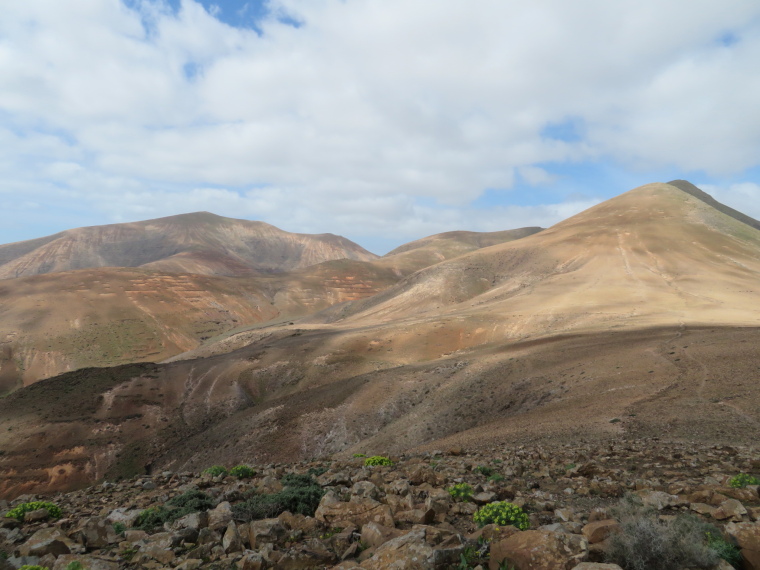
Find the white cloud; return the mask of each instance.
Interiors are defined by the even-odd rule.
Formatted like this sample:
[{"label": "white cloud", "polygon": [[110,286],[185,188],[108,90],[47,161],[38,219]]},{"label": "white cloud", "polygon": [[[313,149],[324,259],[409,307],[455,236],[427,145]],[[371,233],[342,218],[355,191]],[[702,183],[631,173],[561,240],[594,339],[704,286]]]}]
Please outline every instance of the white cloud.
[{"label": "white cloud", "polygon": [[[548,186],[558,181],[547,165],[553,162],[614,161],[628,168],[707,172],[711,176],[734,175],[757,165],[760,154],[760,76],[760,5],[754,0],[670,0],[502,2],[491,0],[464,3],[451,0],[270,0],[271,17],[260,24],[261,33],[226,26],[194,0],[184,0],[176,15],[158,0],[142,0],[137,11],[116,0],[0,0],[4,17],[0,21],[0,172],[5,180],[0,192],[23,192],[29,202],[57,204],[62,197],[76,197],[81,210],[106,213],[109,219],[92,218],[96,223],[200,209],[280,223],[289,230],[338,232],[356,236],[393,234],[413,239],[424,233],[461,228],[491,230],[520,225],[548,225],[564,212],[574,213],[580,202],[475,208],[469,204],[487,189],[508,189],[522,183]],[[570,120],[584,126],[576,139],[558,140],[542,135],[545,127]],[[753,207],[741,188],[723,185],[725,195]],[[279,21],[285,15],[303,24],[298,28]],[[720,42],[730,32],[737,42]]]},{"label": "white cloud", "polygon": [[717,200],[739,211],[756,219],[760,220],[760,184],[752,182],[742,182],[723,186],[718,186],[710,184],[701,184],[700,187],[706,192],[710,194]]}]

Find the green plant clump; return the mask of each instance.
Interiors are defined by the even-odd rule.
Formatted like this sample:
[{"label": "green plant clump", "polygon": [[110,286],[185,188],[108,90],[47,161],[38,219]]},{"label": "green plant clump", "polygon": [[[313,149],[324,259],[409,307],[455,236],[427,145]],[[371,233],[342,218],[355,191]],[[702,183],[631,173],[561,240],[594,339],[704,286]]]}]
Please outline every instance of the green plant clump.
[{"label": "green plant clump", "polygon": [[527,530],[529,527],[528,515],[519,507],[511,503],[504,501],[490,503],[483,506],[473,515],[473,520],[481,527],[490,524],[496,524],[502,526],[512,525],[521,530]]},{"label": "green plant clump", "polygon": [[760,485],[760,479],[751,475],[745,473],[741,473],[733,477],[729,481],[729,486],[733,488],[743,488],[749,485]]},{"label": "green plant clump", "polygon": [[239,479],[251,478],[255,475],[255,471],[250,467],[246,465],[239,465],[230,469],[229,474]]},{"label": "green plant clump", "polygon": [[48,569],[50,568],[37,565],[23,565],[18,569],[21,570],[50,570]]},{"label": "green plant clump", "polygon": [[222,466],[216,465],[206,469],[203,473],[208,474],[214,477],[222,476],[226,476],[228,473],[226,468]]},{"label": "green plant clump", "polygon": [[313,516],[325,491],[310,475],[288,474],[282,478],[283,490],[273,494],[251,494],[247,500],[232,507],[234,517],[239,521],[248,522],[254,520],[276,517],[283,512],[287,511],[308,516]]},{"label": "green plant clump", "polygon": [[164,506],[154,507],[142,511],[136,520],[134,527],[149,532],[154,529],[163,526],[166,522],[171,523],[188,514],[195,512],[206,511],[214,506],[213,500],[206,494],[197,490],[191,490],[169,500]]},{"label": "green plant clump", "polygon": [[449,488],[448,492],[453,499],[459,501],[468,501],[472,497],[473,493],[473,488],[469,484],[465,483],[458,483]]},{"label": "green plant clump", "polygon": [[392,466],[393,464],[391,460],[387,457],[381,456],[373,456],[365,459],[364,466]]},{"label": "green plant clump", "polygon": [[740,547],[726,541],[719,533],[707,531],[707,547],[711,550],[720,558],[724,560],[735,568],[740,568],[742,563],[742,557]]},{"label": "green plant clump", "polygon": [[56,505],[49,502],[35,501],[31,502],[23,503],[6,513],[5,517],[15,518],[20,521],[23,521],[26,513],[41,509],[43,508],[47,510],[51,518],[60,518],[62,514],[62,510]]},{"label": "green plant clump", "polygon": [[488,481],[493,482],[501,482],[505,480],[505,478],[503,475],[496,473],[497,474],[490,475],[487,479]]},{"label": "green plant clump", "polygon": [[360,453],[354,453],[353,456],[355,458],[365,458],[366,456],[366,454]]},{"label": "green plant clump", "polygon": [[489,477],[495,473],[494,469],[490,467],[482,465],[475,467],[474,471],[476,471],[487,477]]},{"label": "green plant clump", "polygon": [[65,570],[84,570],[84,568],[82,564],[78,561],[72,561],[66,566]]}]

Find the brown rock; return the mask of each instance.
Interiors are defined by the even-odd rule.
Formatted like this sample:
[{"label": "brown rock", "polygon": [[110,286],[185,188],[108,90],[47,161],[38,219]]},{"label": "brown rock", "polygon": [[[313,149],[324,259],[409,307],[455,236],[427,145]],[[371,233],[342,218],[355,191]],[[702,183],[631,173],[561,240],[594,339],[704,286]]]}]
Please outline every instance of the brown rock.
[{"label": "brown rock", "polygon": [[361,531],[361,541],[372,547],[378,547],[387,542],[403,534],[403,532],[394,528],[384,526],[374,522],[370,522],[362,526]]},{"label": "brown rock", "polygon": [[261,553],[247,551],[241,560],[237,564],[237,568],[240,570],[262,570],[268,567]]},{"label": "brown rock", "polygon": [[432,524],[435,520],[435,511],[432,509],[425,510],[415,509],[414,510],[404,511],[396,513],[395,516],[396,521],[401,522],[406,522],[414,524]]},{"label": "brown rock", "polygon": [[620,526],[618,522],[611,519],[592,522],[584,526],[582,530],[583,536],[587,539],[590,544],[600,543],[606,539],[613,533],[621,531]]},{"label": "brown rock", "polygon": [[24,522],[28,523],[41,521],[46,520],[51,516],[46,508],[41,508],[33,511],[27,512],[24,515]]},{"label": "brown rock", "polygon": [[271,543],[276,544],[287,535],[287,531],[278,519],[275,518],[271,519],[265,519],[251,522],[248,526],[249,532],[249,542],[252,549],[258,549],[264,544]]},{"label": "brown rock", "polygon": [[114,530],[112,524],[106,519],[98,517],[91,517],[83,522],[77,531],[82,540],[80,541],[89,549],[98,549],[107,547],[110,544],[114,544],[119,542],[119,537]]},{"label": "brown rock", "polygon": [[341,502],[329,493],[323,497],[315,513],[316,519],[331,526],[344,526],[349,523],[354,524],[359,527],[370,522],[376,522],[385,526],[394,526],[395,523],[389,506],[367,498],[355,499],[349,502]]},{"label": "brown rock", "polygon": [[149,543],[141,548],[136,557],[137,562],[141,564],[149,563],[154,560],[164,565],[168,565],[174,561],[176,557],[173,551],[169,548],[159,543]]},{"label": "brown rock", "polygon": [[432,570],[436,568],[444,568],[459,562],[459,557],[464,548],[464,544],[461,537],[452,533],[425,526],[418,526],[410,531],[381,545],[369,559],[362,562],[361,567],[367,570],[385,570],[391,568],[395,570]]},{"label": "brown rock", "polygon": [[233,516],[230,503],[225,501],[221,503],[215,508],[208,511],[208,527],[214,530],[224,530],[233,518]]},{"label": "brown rock", "polygon": [[741,548],[760,552],[760,523],[729,523],[725,528],[726,534]]},{"label": "brown rock", "polygon": [[742,516],[748,514],[742,503],[734,499],[727,499],[721,503],[721,505],[713,512],[712,516],[717,520],[724,520],[729,519],[732,521],[738,522],[742,520]]},{"label": "brown rock", "polygon": [[500,564],[506,561],[514,565],[520,570],[569,570],[586,559],[588,552],[588,544],[585,538],[575,535],[556,533],[545,531],[535,531],[530,530],[517,533],[505,539],[491,544],[490,570],[498,570]]},{"label": "brown rock", "polygon": [[51,570],[66,570],[69,564],[76,562],[82,565],[83,570],[119,570],[119,566],[117,562],[97,557],[82,555],[66,554],[57,557],[55,563]]},{"label": "brown rock", "polygon": [[226,553],[242,552],[244,548],[243,546],[243,542],[239,533],[237,526],[234,521],[230,521],[224,534],[222,541],[222,545]]},{"label": "brown rock", "polygon": [[71,553],[71,548],[75,544],[66,535],[64,532],[57,528],[45,528],[37,531],[19,549],[22,556],[43,556],[47,554],[52,554],[55,556]]},{"label": "brown rock", "polygon": [[590,562],[584,562],[572,568],[575,570],[623,570],[621,567],[615,564],[594,563]]}]

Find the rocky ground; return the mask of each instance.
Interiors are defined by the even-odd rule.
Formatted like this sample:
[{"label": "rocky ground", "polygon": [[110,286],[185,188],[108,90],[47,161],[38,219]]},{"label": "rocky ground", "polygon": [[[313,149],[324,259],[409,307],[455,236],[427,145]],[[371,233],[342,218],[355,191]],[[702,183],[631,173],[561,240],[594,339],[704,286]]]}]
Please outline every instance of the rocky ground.
[{"label": "rocky ground", "polygon": [[[363,458],[306,463],[257,466],[253,477],[242,479],[207,474],[166,472],[107,483],[52,497],[22,496],[10,502],[0,501],[0,514],[28,501],[51,501],[63,509],[60,519],[49,518],[46,510],[29,511],[21,522],[14,518],[0,518],[0,570],[35,564],[53,570],[140,568],[293,569],[311,568],[360,569],[511,568],[518,570],[561,569],[614,569],[620,566],[606,564],[611,541],[627,528],[613,517],[622,496],[633,494],[663,522],[689,513],[719,528],[724,540],[740,549],[741,559],[734,564],[749,570],[760,569],[760,500],[757,486],[731,488],[727,481],[741,472],[760,475],[760,456],[752,448],[649,441],[621,440],[611,443],[537,447],[499,448],[471,453],[458,449],[392,458],[394,465],[365,467]],[[315,477],[321,496],[314,516],[285,512],[265,519],[245,520],[240,507],[249,497],[280,492],[290,473]],[[134,529],[140,513],[194,490],[207,494],[210,502],[201,510],[148,530]],[[529,530],[491,525],[479,528],[472,516],[483,504],[507,500],[528,512]],[[474,491],[468,500],[454,500],[448,491],[456,483],[468,483]],[[732,568],[724,561],[712,565],[713,570]]]}]

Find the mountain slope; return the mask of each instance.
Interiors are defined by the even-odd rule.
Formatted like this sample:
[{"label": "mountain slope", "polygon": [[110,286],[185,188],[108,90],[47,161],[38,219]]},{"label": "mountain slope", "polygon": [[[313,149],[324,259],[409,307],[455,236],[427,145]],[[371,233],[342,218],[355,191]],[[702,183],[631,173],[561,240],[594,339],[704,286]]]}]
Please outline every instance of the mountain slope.
[{"label": "mountain slope", "polygon": [[207,212],[198,212],[140,222],[80,228],[29,241],[0,245],[0,279],[4,279],[79,269],[103,267],[142,267],[174,273],[193,273],[215,275],[246,275],[258,272],[284,271],[301,268],[334,259],[373,260],[376,256],[343,237],[327,234],[315,235],[288,233],[266,223],[220,217]]},{"label": "mountain slope", "polygon": [[538,227],[527,227],[497,232],[481,232],[455,231],[432,235],[403,245],[393,250],[374,262],[379,266],[392,268],[401,276],[405,276],[418,270],[464,254],[479,249],[524,238],[543,230]]},{"label": "mountain slope", "polygon": [[377,295],[328,309],[313,318],[238,332],[206,347],[206,357],[149,365],[75,372],[38,383],[0,400],[0,495],[65,488],[101,477],[125,476],[147,469],[199,469],[215,463],[269,462],[332,454],[379,454],[462,446],[489,449],[550,438],[554,442],[653,436],[710,442],[755,441],[760,434],[757,337],[760,332],[760,231],[670,184],[650,184],[630,191],[530,237],[483,248],[418,271]]},{"label": "mountain slope", "polygon": [[353,322],[388,322],[395,319],[456,313],[462,319],[481,319],[497,338],[516,338],[533,334],[553,334],[561,331],[614,326],[647,326],[678,322],[749,324],[760,323],[760,304],[756,303],[760,276],[760,232],[670,184],[649,184],[618,196],[541,232],[518,241],[485,248],[422,270],[377,296],[326,312],[327,320]]}]

